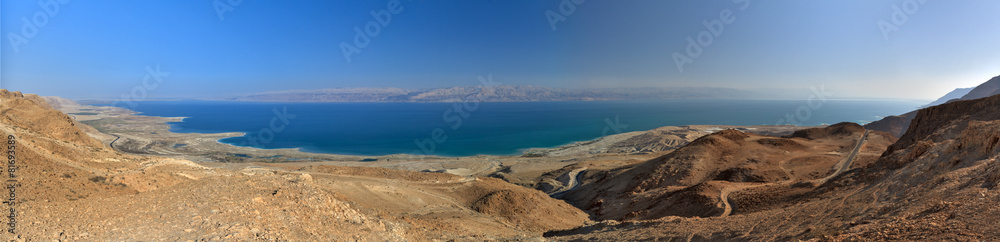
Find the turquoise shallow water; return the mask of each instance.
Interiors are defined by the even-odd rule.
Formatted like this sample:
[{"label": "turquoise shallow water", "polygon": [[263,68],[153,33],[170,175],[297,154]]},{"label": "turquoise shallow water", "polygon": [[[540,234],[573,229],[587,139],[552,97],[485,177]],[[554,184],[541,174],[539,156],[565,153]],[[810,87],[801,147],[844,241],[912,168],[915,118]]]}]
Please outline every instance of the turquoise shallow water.
[{"label": "turquoise shallow water", "polygon": [[855,101],[833,100],[824,102],[799,100],[768,101],[714,100],[666,100],[658,101],[531,102],[511,103],[282,103],[183,101],[140,101],[132,109],[145,115],[171,117],[189,117],[180,122],[170,123],[172,132],[186,133],[246,132],[245,136],[222,139],[224,143],[262,148],[300,148],[308,152],[360,155],[382,155],[403,153],[448,156],[462,156],[482,154],[499,155],[515,155],[525,148],[558,146],[576,141],[587,140],[614,133],[652,129],[663,126],[710,124],[715,125],[763,125],[786,124],[813,125],[853,122],[863,123],[878,120],[882,116],[901,114],[912,110],[925,103],[912,101]]}]

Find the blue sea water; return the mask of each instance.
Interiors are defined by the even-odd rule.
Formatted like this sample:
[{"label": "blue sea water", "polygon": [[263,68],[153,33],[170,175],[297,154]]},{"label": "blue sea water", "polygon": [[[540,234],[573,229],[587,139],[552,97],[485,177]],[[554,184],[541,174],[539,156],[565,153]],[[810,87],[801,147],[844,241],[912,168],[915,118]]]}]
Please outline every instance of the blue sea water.
[{"label": "blue sea water", "polygon": [[300,148],[307,152],[359,155],[416,154],[429,154],[442,156],[495,155],[517,155],[525,148],[552,147],[621,132],[648,130],[664,126],[691,125],[766,125],[784,124],[815,125],[849,122],[865,123],[877,120],[884,116],[903,114],[925,103],[914,101],[863,101],[831,100],[824,102],[799,100],[766,101],[720,100],[660,100],[654,101],[530,102],[458,103],[282,103],[191,101],[144,101],[131,108],[143,115],[169,117],[187,117],[181,122],[170,123],[172,132],[193,133],[246,132],[244,136],[219,140],[229,144],[262,148]]}]

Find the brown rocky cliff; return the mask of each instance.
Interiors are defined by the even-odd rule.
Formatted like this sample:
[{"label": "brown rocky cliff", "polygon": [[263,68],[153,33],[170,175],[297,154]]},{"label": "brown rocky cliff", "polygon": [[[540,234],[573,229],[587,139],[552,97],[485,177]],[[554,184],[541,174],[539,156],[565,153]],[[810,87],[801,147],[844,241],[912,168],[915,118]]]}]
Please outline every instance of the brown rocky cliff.
[{"label": "brown rocky cliff", "polygon": [[[901,137],[911,125],[911,121],[917,116],[917,111],[913,111],[905,114],[894,116],[889,116],[877,121],[865,125],[865,128],[878,131],[889,132],[897,137]],[[965,95],[957,99],[948,102],[952,102],[962,100],[969,100],[983,98],[1000,94],[1000,76],[996,76],[974,88]]]},{"label": "brown rocky cliff", "polygon": [[831,240],[853,240],[861,238],[876,240],[994,240],[1000,236],[1000,224],[993,222],[1000,218],[1000,209],[996,206],[1000,201],[1000,145],[1000,94],[989,97],[971,100],[956,101],[924,109],[917,112],[906,133],[894,144],[889,147],[876,162],[855,173],[845,175],[832,183],[843,185],[830,191],[850,187],[864,187],[855,194],[874,194],[875,200],[867,200],[861,196],[852,197],[858,201],[856,206],[869,208],[860,213],[846,210],[842,217],[863,218],[867,223],[846,225],[836,230],[844,232]]},{"label": "brown rocky cliff", "polygon": [[[945,127],[954,126],[953,130],[964,130],[968,126],[970,121],[987,121],[1000,119],[1000,95],[985,98],[973,100],[967,100],[952,102],[919,110],[906,132],[897,143],[890,146],[886,153],[887,154],[912,146],[916,143],[923,140],[934,140],[935,132]],[[940,136],[945,134],[936,134]]]}]

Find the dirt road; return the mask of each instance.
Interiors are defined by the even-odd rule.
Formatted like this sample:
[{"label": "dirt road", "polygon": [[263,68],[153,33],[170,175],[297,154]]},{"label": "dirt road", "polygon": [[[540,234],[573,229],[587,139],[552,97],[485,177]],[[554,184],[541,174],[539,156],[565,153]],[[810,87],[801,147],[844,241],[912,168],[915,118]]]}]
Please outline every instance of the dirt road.
[{"label": "dirt road", "polygon": [[549,195],[554,198],[559,198],[567,192],[571,191],[579,186],[579,180],[582,173],[587,168],[580,168],[569,172],[567,175],[569,176],[569,179],[563,188],[552,192]]},{"label": "dirt road", "polygon": [[851,153],[843,160],[834,166],[838,168],[834,173],[820,180],[817,186],[823,184],[829,180],[841,174],[849,169],[858,153],[859,153],[860,149],[863,145],[869,134],[869,130],[865,130],[865,132],[861,138],[857,143]]},{"label": "dirt road", "polygon": [[[832,174],[819,180],[817,186],[823,184],[829,180],[841,174],[849,169],[856,157],[868,136],[869,131],[865,129],[865,132],[858,141],[850,154],[834,166],[837,170]],[[722,200],[724,207],[724,211],[719,217],[725,217],[730,215],[732,211],[732,207],[728,200],[728,195],[733,192],[744,190],[750,188],[754,188],[773,184],[772,182],[768,184],[750,185],[744,185],[740,184],[728,186],[722,189],[720,193],[720,199]],[[778,166],[789,176],[790,180],[779,182],[782,183],[787,183],[792,182],[791,173],[781,164]]]}]

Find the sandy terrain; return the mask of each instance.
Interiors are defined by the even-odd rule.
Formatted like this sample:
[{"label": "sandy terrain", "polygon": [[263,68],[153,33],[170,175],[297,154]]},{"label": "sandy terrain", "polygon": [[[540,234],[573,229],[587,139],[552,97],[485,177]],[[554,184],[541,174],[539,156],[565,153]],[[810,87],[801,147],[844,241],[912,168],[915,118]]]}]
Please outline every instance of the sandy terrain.
[{"label": "sandy terrain", "polygon": [[296,168],[247,165],[239,168],[213,168],[185,160],[153,155],[138,155],[119,152],[91,137],[79,127],[86,127],[65,114],[52,109],[40,97],[1,90],[0,96],[0,135],[15,137],[15,148],[4,147],[4,152],[15,152],[18,163],[15,200],[16,232],[0,235],[1,239],[58,240],[252,240],[400,240],[507,239],[539,237],[545,231],[578,227],[590,221],[585,213],[560,200],[553,199],[539,191],[511,184],[495,178],[458,176],[444,173],[428,173],[366,167],[341,167],[313,164]]},{"label": "sandy terrain", "polygon": [[952,102],[918,111],[906,133],[897,139],[891,133],[868,130],[852,122],[814,128],[697,126],[671,127],[615,135],[556,148],[533,149],[525,156],[424,157],[401,155],[370,157],[302,153],[294,150],[264,150],[226,145],[213,140],[233,134],[172,134],[164,123],[176,118],[142,117],[120,109],[85,106],[68,101],[1,90],[0,95],[0,135],[17,142],[2,151],[17,154],[11,182],[14,205],[2,204],[0,208],[13,210],[16,232],[0,235],[4,240],[287,240],[380,241],[585,240],[608,241],[638,240],[839,241],[930,240],[988,241],[1000,238],[1000,206],[1000,104],[1000,97]]},{"label": "sandy terrain", "polygon": [[[849,169],[818,186],[796,185],[785,187],[775,185],[754,187],[730,194],[733,211],[729,216],[668,216],[652,219],[628,221],[604,221],[572,230],[548,232],[545,237],[556,240],[727,240],[770,241],[776,240],[867,241],[904,240],[939,241],[991,241],[1000,238],[1000,225],[994,222],[1000,215],[1000,189],[1000,125],[1000,95],[989,98],[955,102],[920,110],[908,131],[896,142],[888,142],[889,133],[871,132]],[[703,185],[696,185],[688,194],[708,196],[729,183],[725,181],[710,181]],[[824,134],[814,129],[809,136]]]},{"label": "sandy terrain", "polygon": [[[797,186],[814,186],[823,182],[825,178],[847,169],[835,166],[847,164],[847,160],[853,161],[853,152],[866,132],[861,126],[851,123],[798,131],[787,138],[780,138],[744,133],[737,130],[728,130],[705,136],[678,150],[647,162],[611,169],[591,169],[584,177],[580,188],[565,195],[564,199],[596,216],[599,220],[641,220],[656,219],[668,216],[695,217],[729,216],[732,212],[728,197],[730,193],[766,186],[786,187]],[[888,135],[883,132],[874,135]]]}]

